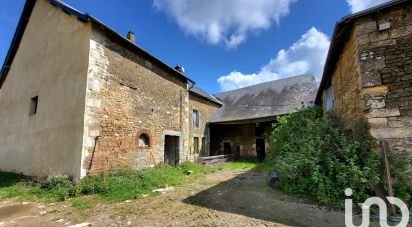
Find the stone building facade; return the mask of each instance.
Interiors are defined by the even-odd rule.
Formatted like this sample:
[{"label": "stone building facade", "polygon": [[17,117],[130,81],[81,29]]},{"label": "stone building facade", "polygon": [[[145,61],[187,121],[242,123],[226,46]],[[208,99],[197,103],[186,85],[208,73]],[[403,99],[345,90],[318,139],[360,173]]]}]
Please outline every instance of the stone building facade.
[{"label": "stone building facade", "polygon": [[337,115],[348,130],[356,130],[357,124],[361,121],[367,122],[370,136],[378,141],[386,141],[393,151],[404,152],[412,156],[412,12],[412,3],[407,1],[392,1],[385,4],[364,12],[358,13],[342,19],[336,27],[317,98],[317,103],[322,105],[327,110],[332,110]]},{"label": "stone building facade", "polygon": [[[91,16],[76,10],[60,1],[46,0],[31,0],[26,3],[14,40],[0,76],[0,170],[42,176],[57,174],[66,174],[78,179],[90,173],[117,168],[127,168],[140,169],[163,163],[174,165],[187,161],[194,161],[199,154],[193,152],[193,137],[204,138],[208,116],[222,104],[189,90],[194,86],[194,81],[137,46],[134,42],[120,35]],[[191,112],[195,107],[201,117],[199,127],[191,128]]]},{"label": "stone building facade", "polygon": [[[162,68],[144,57],[126,48],[114,40],[106,33],[94,25],[90,42],[90,49],[88,83],[86,98],[86,105],[84,137],[86,142],[83,147],[84,165],[90,170],[104,170],[124,167],[141,168],[153,166],[164,161],[164,150],[165,136],[178,136],[179,158],[178,162],[193,159],[183,152],[189,150],[189,110],[188,84],[185,80],[171,75]],[[145,137],[143,145],[138,143]]]},{"label": "stone building facade", "polygon": [[201,156],[210,156],[210,141],[211,137],[209,125],[208,124],[209,120],[222,105],[216,100],[211,99],[206,99],[197,93],[191,91],[189,94],[189,98],[190,122],[189,121],[190,129],[190,144],[189,151],[191,155],[189,156],[195,160]]},{"label": "stone building facade", "polygon": [[167,65],[135,44],[131,33],[126,38],[88,14],[79,11],[57,0],[27,0],[11,46],[0,74],[0,170],[38,176],[65,174],[77,179],[96,172],[122,168],[141,169],[164,163],[174,165],[189,161],[196,161],[199,157],[227,153],[247,156],[254,156],[267,150],[270,131],[276,116],[286,114],[296,110],[288,108],[293,104],[312,103],[316,89],[316,82],[312,76],[303,76],[274,81],[213,96],[195,86],[195,82],[180,71]]}]

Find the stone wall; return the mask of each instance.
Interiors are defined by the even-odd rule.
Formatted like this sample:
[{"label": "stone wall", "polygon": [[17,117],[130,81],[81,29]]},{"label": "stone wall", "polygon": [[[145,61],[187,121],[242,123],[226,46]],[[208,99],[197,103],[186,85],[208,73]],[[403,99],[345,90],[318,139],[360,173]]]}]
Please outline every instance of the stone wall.
[{"label": "stone wall", "polygon": [[[412,152],[412,9],[411,3],[406,7],[393,7],[387,10],[357,19],[354,23],[349,37],[337,62],[335,71],[332,76],[332,84],[334,91],[335,104],[333,110],[346,128],[353,130],[362,118],[366,120],[370,135],[376,142],[374,146],[377,146],[379,140],[387,141],[392,149],[400,151]],[[325,102],[325,93],[322,98]]]},{"label": "stone wall", "polygon": [[271,135],[273,122],[269,122],[259,123],[262,129],[259,136],[256,130],[256,123],[252,123],[236,124],[215,124],[210,126],[210,130],[212,135],[211,139],[211,143],[210,150],[211,155],[220,155],[224,154],[224,143],[230,143],[231,145],[232,154],[241,156],[242,157],[256,157],[257,154],[256,149],[256,139],[265,139],[265,148],[266,154],[269,150],[269,139]]},{"label": "stone wall", "polygon": [[362,102],[359,97],[360,97],[361,92],[359,70],[359,63],[358,59],[353,57],[358,55],[356,38],[356,34],[353,32],[345,45],[337,63],[336,68],[332,76],[331,86],[333,87],[334,95],[334,113],[340,118],[342,126],[348,130],[353,130],[353,127],[358,124],[361,118],[362,108],[361,110]]},{"label": "stone wall", "polygon": [[[189,120],[190,128],[190,152],[195,159],[199,156],[209,156],[210,150],[209,152],[210,142],[210,132],[209,128],[207,124],[208,121],[217,110],[221,106],[217,104],[200,97],[190,92],[189,97],[190,121]],[[199,113],[199,127],[194,127],[193,123],[192,114],[193,110],[197,110]],[[194,150],[194,137],[199,138],[199,151],[197,154]]]},{"label": "stone wall", "polygon": [[[165,135],[175,135],[180,136],[180,162],[188,160],[189,142],[189,100],[188,87],[186,81],[169,74],[158,65],[118,44],[118,42],[112,40],[102,31],[98,28],[94,28],[90,42],[90,61],[86,102],[84,143],[83,150],[83,175],[91,171],[102,171],[117,168],[127,168],[138,169],[155,165],[164,162],[164,141]],[[147,147],[139,147],[139,137],[143,133],[151,141]]]},{"label": "stone wall", "polygon": [[[355,30],[357,35],[358,47],[358,58],[360,62],[361,70],[361,82],[364,113],[369,123],[371,136],[379,140],[386,140],[394,150],[403,151],[412,152],[412,6],[410,3],[409,6],[400,8],[396,7],[386,11],[358,20],[355,25]],[[389,29],[378,29],[382,28],[389,25]]]}]

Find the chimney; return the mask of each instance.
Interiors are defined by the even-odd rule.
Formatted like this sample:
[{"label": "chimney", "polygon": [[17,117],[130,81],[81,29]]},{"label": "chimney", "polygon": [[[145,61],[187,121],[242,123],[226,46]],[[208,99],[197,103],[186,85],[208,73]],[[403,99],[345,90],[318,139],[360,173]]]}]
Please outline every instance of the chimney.
[{"label": "chimney", "polygon": [[132,42],[135,43],[135,34],[131,31],[129,31],[127,35],[127,39]]},{"label": "chimney", "polygon": [[183,74],[184,72],[184,68],[178,64],[177,64],[175,68],[175,70]]}]

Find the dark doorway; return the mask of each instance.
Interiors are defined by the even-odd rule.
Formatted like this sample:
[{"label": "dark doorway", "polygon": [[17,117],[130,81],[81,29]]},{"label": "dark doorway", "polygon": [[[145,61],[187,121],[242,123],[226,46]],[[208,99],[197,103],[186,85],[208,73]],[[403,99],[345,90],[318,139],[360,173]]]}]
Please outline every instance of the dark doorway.
[{"label": "dark doorway", "polygon": [[256,140],[256,144],[257,160],[259,161],[263,161],[265,158],[265,140],[263,139],[258,139]]},{"label": "dark doorway", "polygon": [[164,160],[165,163],[170,165],[175,166],[179,164],[179,137],[177,136],[169,136],[165,135]]},{"label": "dark doorway", "polygon": [[240,159],[241,156],[240,145],[236,145],[235,153],[235,157],[233,157],[237,160]]},{"label": "dark doorway", "polygon": [[224,155],[227,155],[232,154],[231,148],[231,144],[229,143],[225,143],[223,144],[224,150]]}]

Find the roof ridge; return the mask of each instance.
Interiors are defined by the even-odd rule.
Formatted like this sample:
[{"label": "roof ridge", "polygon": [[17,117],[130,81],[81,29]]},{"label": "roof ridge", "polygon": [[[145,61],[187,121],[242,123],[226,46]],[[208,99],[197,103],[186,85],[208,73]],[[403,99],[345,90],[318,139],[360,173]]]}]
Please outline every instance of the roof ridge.
[{"label": "roof ridge", "polygon": [[302,75],[297,75],[289,77],[281,78],[282,79],[277,79],[251,85],[244,87],[231,90],[219,93],[214,94],[212,94],[216,96],[228,93],[235,92],[240,91],[238,90],[248,89],[253,87],[260,86],[267,84],[276,82],[280,82],[289,80],[296,79],[300,77],[311,77],[315,79],[315,77],[311,74],[300,74]]}]

